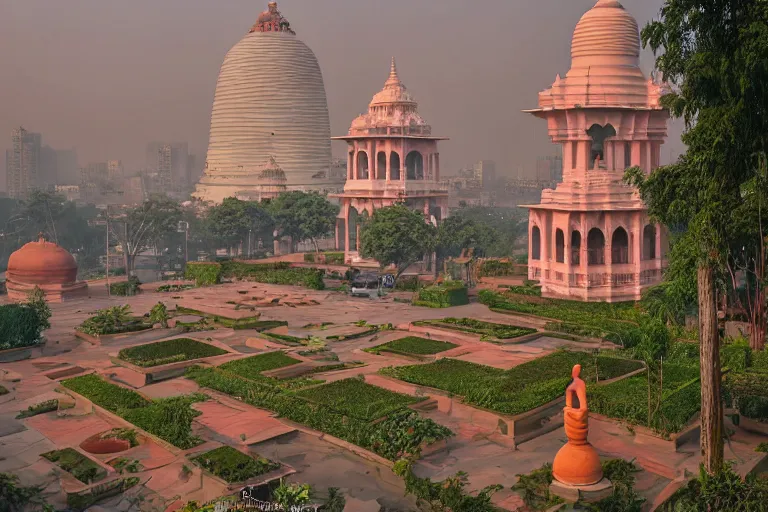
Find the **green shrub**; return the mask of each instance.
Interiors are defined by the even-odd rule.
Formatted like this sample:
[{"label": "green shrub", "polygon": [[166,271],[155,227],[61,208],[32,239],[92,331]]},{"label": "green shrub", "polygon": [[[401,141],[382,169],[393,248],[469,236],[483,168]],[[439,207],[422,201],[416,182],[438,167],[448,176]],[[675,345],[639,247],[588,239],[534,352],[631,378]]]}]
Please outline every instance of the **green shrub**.
[{"label": "green shrub", "polygon": [[750,371],[757,372],[764,372],[768,373],[768,348],[761,351],[753,352],[751,356],[751,364]]},{"label": "green shrub", "polygon": [[127,281],[110,284],[110,294],[117,296],[133,296],[139,293],[141,284],[139,280],[136,276],[130,276]]},{"label": "green shrub", "polygon": [[283,285],[304,286],[312,289],[321,290],[325,287],[323,280],[324,270],[309,268],[292,268],[289,263],[283,262],[264,264],[254,264],[232,261],[222,263],[222,277],[239,279],[271,284]]},{"label": "green shrub", "polygon": [[537,296],[541,298],[541,287],[536,285],[510,286],[501,285],[498,287],[507,289],[511,293],[519,295]]},{"label": "green shrub", "polygon": [[527,328],[505,324],[500,324],[482,321],[469,318],[445,318],[440,320],[424,321],[414,322],[414,325],[439,327],[486,336],[502,340],[507,340],[537,332],[536,329]]},{"label": "green shrub", "polygon": [[169,316],[167,308],[164,303],[159,302],[154,306],[152,308],[149,317],[150,323],[155,324],[160,324],[164,328],[168,328],[168,324]]},{"label": "green shrub", "polygon": [[222,273],[222,266],[220,263],[208,262],[188,262],[185,271],[185,279],[190,280],[194,280],[197,286],[209,286],[221,283]]},{"label": "green shrub", "polygon": [[113,480],[95,486],[79,493],[67,494],[67,506],[74,511],[84,511],[96,503],[104,499],[115,496],[124,492],[139,483],[139,478],[135,477]]},{"label": "green shrub", "polygon": [[307,342],[306,338],[301,338],[293,336],[269,332],[266,332],[265,335],[269,338],[276,341],[280,342],[284,344],[293,345],[302,345]]},{"label": "green shrub", "polygon": [[[45,510],[53,510],[53,508],[47,508],[48,504],[42,496],[44,488],[39,486],[23,487],[19,485],[19,480],[18,476],[8,473],[0,473],[0,509],[4,512],[20,512],[26,510],[36,510],[38,506]],[[36,507],[33,509],[28,507]]]},{"label": "green shrub", "polygon": [[50,327],[49,319],[51,318],[52,314],[51,310],[46,300],[44,291],[36,285],[28,295],[28,299],[26,305],[35,310],[38,314],[43,329],[49,329]]},{"label": "green shrub", "polygon": [[297,364],[301,362],[300,360],[293,358],[280,351],[277,351],[249,357],[229,362],[220,366],[221,369],[243,377],[249,379],[254,378],[258,378],[262,372],[281,368]]},{"label": "green shrub", "polygon": [[768,482],[754,474],[749,475],[743,480],[729,465],[715,475],[711,475],[701,466],[699,478],[689,481],[687,486],[680,489],[658,508],[659,512],[698,511],[764,511],[768,502]]},{"label": "green shrub", "polygon": [[417,275],[413,277],[402,277],[398,279],[395,284],[395,290],[400,291],[409,291],[413,292],[417,291],[420,287],[420,281]]},{"label": "green shrub", "polygon": [[119,358],[141,367],[152,367],[171,363],[203,358],[226,354],[227,351],[200,341],[187,338],[179,338],[134,347],[121,350],[118,354]]},{"label": "green shrub", "polygon": [[57,465],[63,470],[71,474],[78,480],[86,484],[89,484],[101,480],[107,476],[107,471],[96,463],[72,448],[66,448],[61,450],[57,450],[41,454],[41,456]]},{"label": "green shrub", "polygon": [[107,382],[95,374],[90,374],[62,381],[63,386],[81,395],[96,404],[111,412],[116,413],[121,410],[145,407],[150,402],[134,391]]},{"label": "green shrub", "polygon": [[520,264],[512,261],[505,261],[493,259],[486,260],[482,260],[478,270],[479,277],[495,277],[519,275],[523,275],[527,274],[527,269],[523,268]]},{"label": "green shrub", "polygon": [[152,327],[150,323],[145,322],[143,318],[137,318],[130,315],[130,306],[126,305],[124,306],[116,306],[101,310],[98,310],[94,316],[87,319],[77,328],[80,331],[93,336],[107,335],[134,332],[149,329]]},{"label": "green shrub", "polygon": [[731,403],[736,407],[743,416],[761,422],[768,422],[768,373],[756,372],[735,373],[731,372],[725,376],[724,394],[726,397],[726,402]]},{"label": "green shrub", "polygon": [[159,292],[180,292],[191,289],[195,287],[194,285],[184,284],[166,284],[158,287],[157,290]]},{"label": "green shrub", "polygon": [[727,368],[733,371],[745,371],[751,364],[751,350],[747,341],[743,340],[744,341],[724,344],[720,345],[720,356],[722,368]]},{"label": "green shrub", "polygon": [[550,486],[553,482],[552,465],[548,463],[528,474],[517,474],[518,482],[513,485],[512,489],[518,493],[527,507],[532,510],[546,510],[562,502],[560,498],[550,493]]},{"label": "green shrub", "polygon": [[262,457],[255,458],[245,454],[229,446],[223,446],[197,456],[192,459],[199,466],[229,483],[241,483],[279,468],[279,464]]},{"label": "green shrub", "polygon": [[469,304],[468,290],[461,281],[458,281],[422,288],[418,292],[418,298],[413,305],[440,308],[444,308]]},{"label": "green shrub", "polygon": [[321,404],[330,409],[342,414],[364,420],[375,420],[418,401],[415,397],[391,391],[371,385],[357,378],[350,378],[297,392],[297,396],[315,403]]},{"label": "green shrub", "polygon": [[391,341],[365,350],[367,352],[379,354],[382,351],[386,351],[411,355],[431,355],[450,350],[459,346],[452,343],[412,336],[408,336],[400,339]]},{"label": "green shrub", "polygon": [[18,348],[37,345],[41,340],[43,331],[47,323],[47,319],[41,318],[40,314],[35,308],[25,304],[8,304],[6,305],[0,305],[0,350]]}]

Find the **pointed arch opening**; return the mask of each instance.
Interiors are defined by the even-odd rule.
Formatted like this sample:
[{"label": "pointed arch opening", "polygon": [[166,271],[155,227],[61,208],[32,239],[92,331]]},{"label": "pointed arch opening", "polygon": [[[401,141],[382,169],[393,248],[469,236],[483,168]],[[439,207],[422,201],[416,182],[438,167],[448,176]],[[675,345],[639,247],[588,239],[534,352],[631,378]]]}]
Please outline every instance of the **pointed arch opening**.
[{"label": "pointed arch opening", "polygon": [[401,167],[400,156],[397,152],[393,151],[390,154],[390,168],[391,180],[401,180]]},{"label": "pointed arch opening", "polygon": [[386,179],[386,152],[380,151],[377,155],[376,174],[376,178],[380,180]]},{"label": "pointed arch opening", "polygon": [[594,228],[589,231],[587,243],[588,247],[588,265],[603,265],[605,262],[605,238],[603,232],[598,228]]},{"label": "pointed arch opening", "polygon": [[560,263],[564,263],[565,248],[564,241],[564,234],[561,229],[557,229],[555,238],[556,238],[555,242],[556,262]]},{"label": "pointed arch opening", "polygon": [[573,231],[571,237],[571,263],[574,265],[580,265],[581,243],[581,233],[578,231]]},{"label": "pointed arch opening", "polygon": [[424,180],[424,163],[422,154],[417,151],[412,151],[407,155],[405,164],[407,173],[406,176],[408,180]]},{"label": "pointed arch opening", "polygon": [[531,232],[531,260],[541,260],[541,234],[539,229],[537,226],[533,226]]},{"label": "pointed arch opening", "polygon": [[619,227],[614,232],[612,236],[611,251],[611,260],[612,264],[625,264],[629,262],[629,236],[624,228]]},{"label": "pointed arch opening", "polygon": [[657,258],[656,251],[656,230],[655,225],[646,225],[643,231],[643,250],[642,254],[644,260],[652,260]]},{"label": "pointed arch opening", "polygon": [[358,251],[358,237],[359,219],[359,215],[357,209],[350,206],[348,214],[348,222],[347,222],[349,234],[349,244],[348,251]]},{"label": "pointed arch opening", "polygon": [[605,140],[616,135],[616,130],[610,123],[603,126],[594,123],[587,131],[587,133],[592,139],[590,163],[590,169],[606,168],[605,161]]}]

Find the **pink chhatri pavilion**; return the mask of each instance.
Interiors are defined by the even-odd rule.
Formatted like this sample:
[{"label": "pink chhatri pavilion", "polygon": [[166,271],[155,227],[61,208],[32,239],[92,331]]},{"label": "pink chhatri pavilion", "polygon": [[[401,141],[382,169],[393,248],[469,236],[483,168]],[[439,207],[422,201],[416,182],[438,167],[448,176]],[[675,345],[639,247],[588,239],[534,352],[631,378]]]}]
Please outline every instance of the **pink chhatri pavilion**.
[{"label": "pink chhatri pavilion", "polygon": [[547,121],[550,138],[563,147],[563,181],[553,190],[543,190],[540,204],[524,206],[529,208],[529,279],[540,280],[543,296],[589,301],[619,302],[640,299],[643,290],[660,282],[668,248],[667,236],[661,226],[650,223],[646,208],[637,191],[622,182],[625,169],[637,165],[647,174],[659,166],[661,146],[666,138],[668,113],[659,102],[667,90],[665,85],[645,76],[639,66],[640,40],[637,22],[617,0],[600,0],[580,20],[574,32],[571,49],[572,65],[565,78],[558,76],[551,88],[539,93],[539,108],[526,111]]},{"label": "pink chhatri pavilion", "polygon": [[431,128],[418,113],[418,105],[399,78],[393,56],[389,76],[382,90],[373,97],[367,113],[355,118],[347,136],[332,138],[348,142],[347,179],[343,193],[332,195],[340,199],[341,207],[336,226],[337,247],[344,250],[346,263],[359,262],[359,218],[368,218],[376,209],[402,202],[412,208],[422,210],[427,221],[447,218],[447,187],[440,185],[440,169],[437,142],[446,138],[433,136]]}]

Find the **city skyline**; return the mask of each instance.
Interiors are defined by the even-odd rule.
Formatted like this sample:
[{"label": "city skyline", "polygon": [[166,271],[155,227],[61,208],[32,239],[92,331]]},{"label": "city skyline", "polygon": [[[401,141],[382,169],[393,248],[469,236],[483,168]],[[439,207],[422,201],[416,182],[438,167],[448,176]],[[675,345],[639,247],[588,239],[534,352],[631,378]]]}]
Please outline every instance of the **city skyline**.
[{"label": "city skyline", "polygon": [[[0,56],[6,75],[0,101],[0,150],[10,149],[10,130],[21,125],[31,131],[43,134],[47,144],[55,148],[77,148],[80,164],[121,158],[127,171],[142,169],[146,144],[153,140],[188,141],[190,153],[201,155],[202,167],[208,143],[210,111],[219,68],[226,51],[247,32],[267,3],[248,0],[235,0],[213,10],[206,2],[170,0],[150,10],[146,1],[106,6],[92,0],[74,0],[65,6],[46,0],[8,4],[0,24]],[[343,133],[365,103],[367,92],[381,85],[382,69],[394,54],[415,96],[425,101],[424,113],[439,132],[451,137],[442,150],[446,174],[479,159],[496,160],[500,175],[514,177],[519,167],[535,168],[537,156],[554,154],[555,147],[547,142],[545,126],[530,126],[521,110],[536,104],[536,93],[551,83],[557,71],[564,75],[570,61],[569,42],[575,22],[595,1],[542,0],[534,6],[517,2],[483,1],[469,9],[461,1],[449,0],[435,6],[395,0],[384,5],[360,6],[350,0],[331,0],[323,3],[300,0],[283,0],[279,6],[318,58],[326,84],[332,133]],[[623,2],[642,26],[658,12],[662,0]],[[663,162],[680,152],[679,125],[670,127],[670,142],[661,149]],[[464,18],[479,15],[487,22],[481,27],[468,26]],[[644,50],[641,64],[646,72],[652,68],[652,54]],[[334,142],[334,157],[343,156],[344,146]],[[340,13],[320,24],[323,12]],[[455,31],[466,31],[466,37],[455,37]],[[552,30],[534,32],[544,24]],[[548,16],[555,10],[561,14],[555,19]],[[94,37],[104,44],[89,45]]]}]

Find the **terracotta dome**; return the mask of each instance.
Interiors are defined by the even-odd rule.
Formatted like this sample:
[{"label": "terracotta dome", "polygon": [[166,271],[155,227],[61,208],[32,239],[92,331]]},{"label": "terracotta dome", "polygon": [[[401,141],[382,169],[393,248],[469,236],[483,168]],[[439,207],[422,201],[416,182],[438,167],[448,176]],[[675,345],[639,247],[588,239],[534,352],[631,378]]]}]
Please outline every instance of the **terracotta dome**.
[{"label": "terracotta dome", "polygon": [[611,57],[613,62],[628,65],[639,66],[640,40],[638,24],[634,18],[622,5],[618,0],[599,0],[593,8],[584,14],[576,26],[573,36],[571,49],[572,63],[573,68],[593,64],[595,59],[601,61],[607,57]]},{"label": "terracotta dome", "polygon": [[64,249],[54,243],[45,241],[42,237],[37,241],[28,243],[11,255],[7,266],[7,279],[11,281],[28,284],[67,284],[76,282],[78,268],[74,257]]}]

